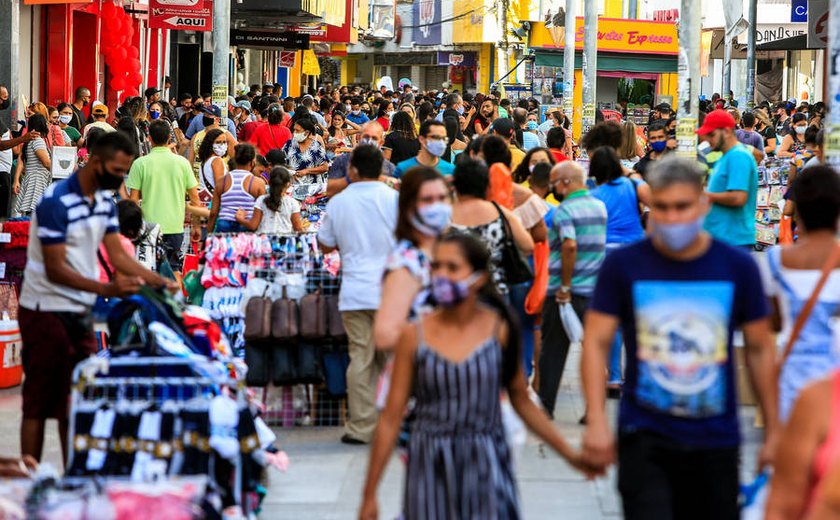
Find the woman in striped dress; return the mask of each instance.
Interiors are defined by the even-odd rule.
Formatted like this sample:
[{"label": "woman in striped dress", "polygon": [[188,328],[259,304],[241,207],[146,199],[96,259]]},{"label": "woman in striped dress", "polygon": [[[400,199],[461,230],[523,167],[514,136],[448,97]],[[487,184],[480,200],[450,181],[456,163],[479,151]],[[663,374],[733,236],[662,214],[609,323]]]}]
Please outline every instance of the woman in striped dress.
[{"label": "woman in striped dress", "polygon": [[13,185],[13,192],[18,196],[14,212],[15,216],[29,216],[35,209],[51,181],[51,159],[49,149],[44,137],[48,135],[49,130],[46,118],[40,114],[34,114],[29,119],[27,126],[28,132],[38,132],[41,136],[26,144],[22,153],[23,161],[19,161],[15,173]]},{"label": "woman in striped dress", "polygon": [[432,294],[439,308],[404,329],[397,347],[392,386],[375,435],[360,514],[360,520],[372,520],[378,517],[376,491],[381,474],[394,446],[405,406],[413,387],[416,419],[410,439],[404,502],[404,518],[425,520],[520,519],[517,489],[501,416],[499,396],[504,387],[508,390],[513,407],[531,429],[575,467],[589,473],[543,412],[529,398],[521,365],[519,331],[511,312],[495,292],[489,272],[490,253],[479,239],[462,233],[448,234],[436,245],[433,265]]}]

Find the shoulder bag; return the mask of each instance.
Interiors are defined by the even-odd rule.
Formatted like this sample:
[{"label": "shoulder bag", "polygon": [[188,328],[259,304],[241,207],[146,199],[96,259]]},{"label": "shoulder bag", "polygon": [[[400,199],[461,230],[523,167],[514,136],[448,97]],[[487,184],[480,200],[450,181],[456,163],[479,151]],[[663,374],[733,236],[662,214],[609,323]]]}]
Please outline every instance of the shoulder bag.
[{"label": "shoulder bag", "polygon": [[532,281],[534,276],[533,271],[529,263],[514,241],[512,230],[510,225],[506,217],[498,204],[493,202],[498,212],[504,226],[505,230],[502,248],[502,256],[501,265],[504,271],[506,282],[510,285],[515,285]]}]

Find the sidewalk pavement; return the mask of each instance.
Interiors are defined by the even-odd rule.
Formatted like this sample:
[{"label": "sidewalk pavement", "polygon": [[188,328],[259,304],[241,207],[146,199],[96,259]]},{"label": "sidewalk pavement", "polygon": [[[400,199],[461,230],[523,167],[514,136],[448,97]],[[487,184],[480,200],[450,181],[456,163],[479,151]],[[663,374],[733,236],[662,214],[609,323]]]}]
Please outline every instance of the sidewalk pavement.
[{"label": "sidewalk pavement", "polygon": [[[342,432],[340,428],[277,428],[280,447],[288,453],[292,463],[286,474],[271,471],[262,519],[352,520],[356,519],[367,467],[369,448],[365,446],[346,446],[339,442]],[[607,477],[589,482],[574,471],[550,449],[541,445],[532,435],[518,457],[517,476],[524,520],[536,520],[562,518],[566,520],[608,520],[621,518],[621,504],[615,486],[615,468],[611,469]],[[583,428],[576,423],[584,413],[578,373],[579,348],[571,352],[558,399],[555,423],[565,437],[575,446],[579,446]],[[20,387],[0,391],[0,455],[9,456],[19,453]],[[390,520],[398,517],[402,501],[404,466],[395,456],[384,473],[379,490],[380,519]],[[742,407],[742,481],[751,481],[754,475],[755,459],[762,433],[752,427],[755,407]],[[48,423],[44,454],[45,461],[60,465],[61,451],[54,423]],[[609,401],[610,416],[615,417],[616,402]]]}]

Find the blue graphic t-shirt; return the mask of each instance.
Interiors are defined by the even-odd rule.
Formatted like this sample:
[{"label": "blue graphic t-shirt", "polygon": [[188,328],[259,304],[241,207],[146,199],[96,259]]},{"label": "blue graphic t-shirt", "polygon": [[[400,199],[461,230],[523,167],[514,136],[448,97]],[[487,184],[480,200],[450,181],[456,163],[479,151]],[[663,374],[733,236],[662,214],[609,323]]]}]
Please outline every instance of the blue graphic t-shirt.
[{"label": "blue graphic t-shirt", "polygon": [[706,254],[687,262],[676,261],[662,256],[647,239],[609,254],[600,272],[591,305],[594,310],[619,317],[624,333],[627,359],[624,392],[620,407],[619,428],[620,432],[649,431],[659,433],[684,446],[696,448],[717,448],[738,446],[740,440],[736,406],[732,343],[733,331],[744,324],[767,316],[769,312],[757,266],[749,254],[714,239]]}]

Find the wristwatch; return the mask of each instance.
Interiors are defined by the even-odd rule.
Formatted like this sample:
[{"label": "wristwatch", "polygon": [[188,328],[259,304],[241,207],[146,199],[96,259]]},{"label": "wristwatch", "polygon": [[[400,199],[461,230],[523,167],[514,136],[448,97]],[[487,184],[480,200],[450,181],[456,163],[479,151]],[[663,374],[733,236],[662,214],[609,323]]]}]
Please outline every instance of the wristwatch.
[{"label": "wristwatch", "polygon": [[561,285],[560,290],[564,293],[569,293],[571,289],[571,288],[572,287],[568,286]]}]

